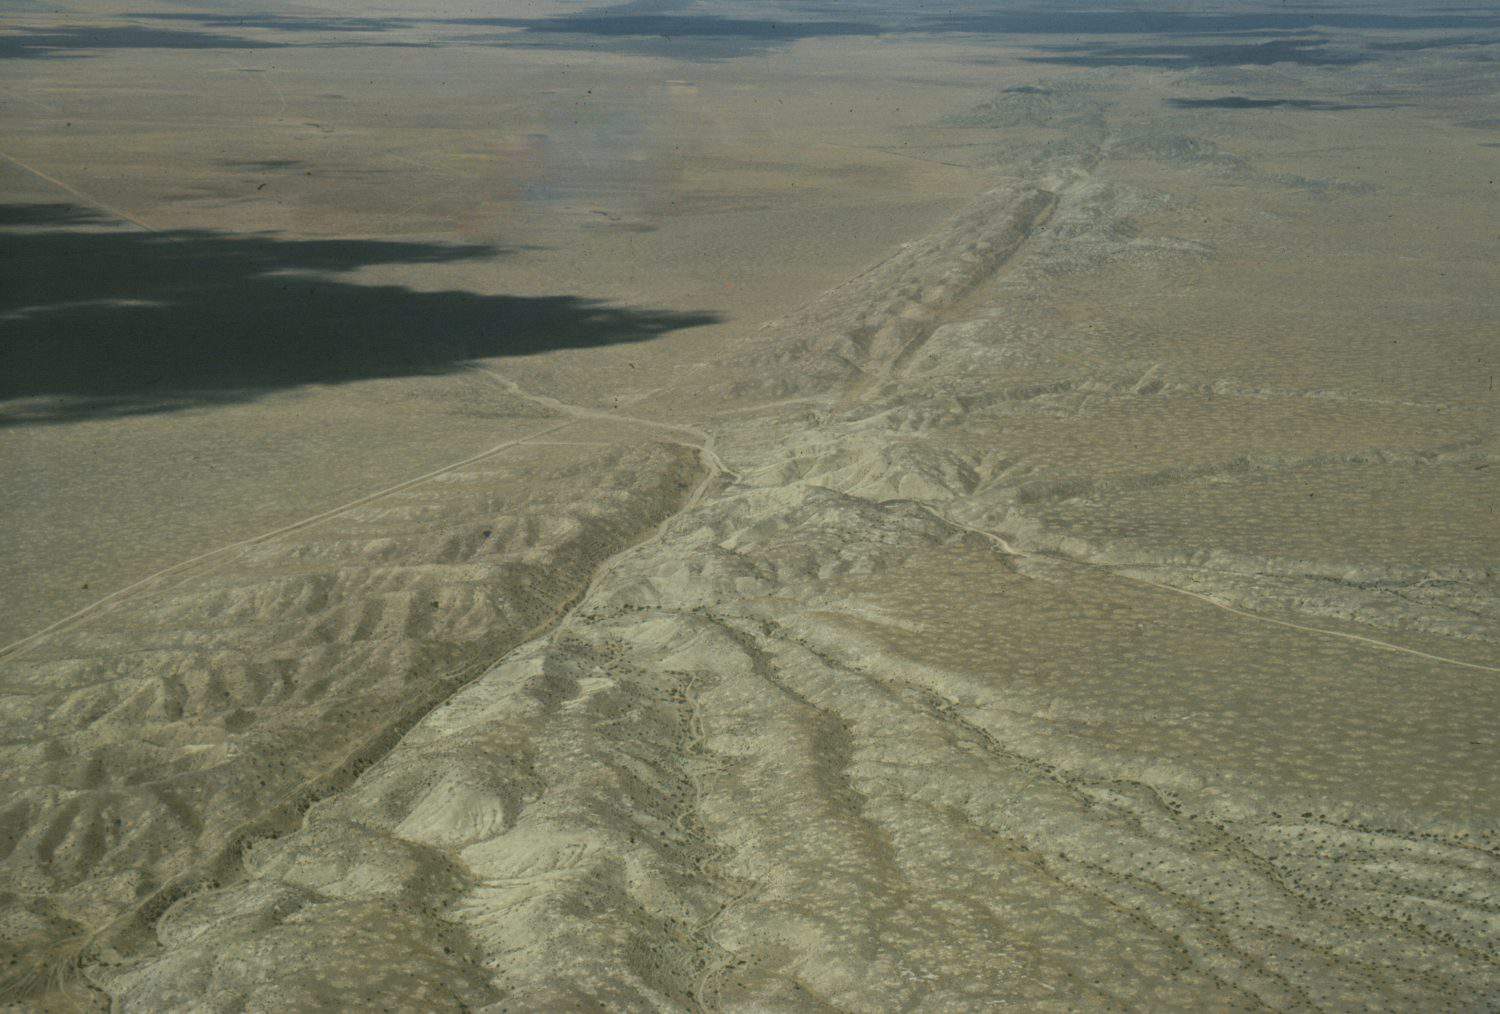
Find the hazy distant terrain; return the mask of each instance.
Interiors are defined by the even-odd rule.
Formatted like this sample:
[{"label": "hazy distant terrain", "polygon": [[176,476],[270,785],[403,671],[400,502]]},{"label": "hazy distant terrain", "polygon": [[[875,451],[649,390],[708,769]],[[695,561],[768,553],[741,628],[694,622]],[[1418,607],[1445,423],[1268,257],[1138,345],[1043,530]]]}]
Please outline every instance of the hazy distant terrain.
[{"label": "hazy distant terrain", "polygon": [[1495,371],[1500,15],[1485,6],[1068,5],[667,2],[267,9],[12,4],[0,21],[0,532],[0,769],[0,955],[7,1000],[27,1009],[834,1009],[1489,1008],[1500,998],[1500,596]]}]

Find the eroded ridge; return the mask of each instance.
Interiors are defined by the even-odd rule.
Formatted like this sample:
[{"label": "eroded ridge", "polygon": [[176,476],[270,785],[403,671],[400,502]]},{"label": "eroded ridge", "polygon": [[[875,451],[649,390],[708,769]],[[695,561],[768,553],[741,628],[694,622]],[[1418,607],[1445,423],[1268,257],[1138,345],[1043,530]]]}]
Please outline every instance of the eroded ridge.
[{"label": "eroded ridge", "polygon": [[[1496,696],[1491,692],[1493,573],[1472,530],[1450,525],[1376,554],[1349,517],[1377,495],[1407,523],[1427,508],[1412,485],[1464,481],[1495,453],[1476,413],[1402,398],[1308,396],[1251,380],[1203,381],[1169,358],[1074,356],[1051,308],[1028,311],[1080,259],[1128,271],[1206,254],[1122,227],[1123,209],[1144,207],[1124,182],[1065,189],[1055,214],[1008,256],[1015,269],[1002,277],[970,244],[991,230],[1018,236],[1017,195],[987,197],[976,210],[791,319],[750,356],[739,389],[793,394],[838,379],[812,403],[793,398],[704,424],[724,478],[606,565],[568,615],[429,713],[347,789],[311,807],[297,830],[253,846],[233,882],[179,899],[154,925],[157,950],[116,966],[91,965],[90,979],[127,1007],[220,1006],[250,995],[278,1007],[379,999],[391,1005],[540,1009],[598,1004],[641,1009],[964,1009],[1002,1002],[1058,1011],[1088,1007],[1471,1007],[1497,994]],[[1308,513],[1307,484],[1346,509]]]},{"label": "eroded ridge", "polygon": [[693,448],[647,440],[633,448],[526,445],[352,507],[319,523],[241,545],[117,602],[107,611],[13,654],[3,663],[6,789],[3,806],[4,932],[10,989],[35,995],[83,953],[128,955],[153,934],[157,916],[177,901],[239,878],[241,856],[254,842],[296,828],[308,806],[345,788],[437,704],[481,673],[497,657],[557,619],[583,592],[601,564],[685,503],[702,478]]},{"label": "eroded ridge", "polygon": [[1016,181],[987,192],[933,234],[907,244],[890,257],[785,318],[766,324],[767,335],[733,371],[732,394],[777,397],[811,393],[825,395],[854,381],[867,383],[887,375],[915,351],[976,286],[993,277],[1049,214],[1058,195],[1037,185]]},{"label": "eroded ridge", "polygon": [[[968,615],[926,640],[900,624],[935,623],[913,605],[965,588],[999,623],[1020,621],[998,603],[1035,597],[1055,639],[1076,623],[1078,589],[1046,587],[1005,567],[991,548],[920,511],[809,489],[793,502],[769,493],[743,494],[728,518],[706,505],[669,523],[661,544],[689,548],[700,573],[683,581],[673,560],[647,548],[627,555],[557,633],[526,647],[439,709],[349,791],[310,812],[302,830],[252,853],[244,882],[171,909],[157,931],[167,955],[100,979],[129,1004],[156,1005],[174,996],[213,1001],[242,992],[305,1004],[376,987],[404,1002],[430,1002],[434,984],[486,983],[496,1008],[613,1004],[654,1007],[812,1005],[865,1010],[886,1002],[1195,1005],[1209,997],[1281,1007],[1461,999],[1498,984],[1488,947],[1496,856],[1468,833],[1397,826],[1359,814],[1284,810],[1274,780],[1299,761],[1314,770],[1335,760],[1325,751],[1267,771],[1255,743],[1225,735],[1225,724],[1172,716],[1190,734],[1215,736],[1238,770],[1195,771],[1192,743],[1123,745],[1102,734],[1108,700],[1085,712],[1047,701],[1044,687],[1020,695],[936,645],[962,650]],[[409,919],[434,919],[429,941],[464,930],[449,954],[413,952],[403,935]],[[1254,646],[1262,637],[1204,612],[1186,633]],[[339,940],[348,925],[383,926],[317,960],[295,960],[301,940]],[[1354,782],[1407,758],[1346,757],[1342,775]],[[1097,634],[1135,621],[1105,601],[1089,621]],[[1250,675],[1269,681],[1281,666],[1269,660]],[[1130,709],[1153,691],[1131,686]]]}]

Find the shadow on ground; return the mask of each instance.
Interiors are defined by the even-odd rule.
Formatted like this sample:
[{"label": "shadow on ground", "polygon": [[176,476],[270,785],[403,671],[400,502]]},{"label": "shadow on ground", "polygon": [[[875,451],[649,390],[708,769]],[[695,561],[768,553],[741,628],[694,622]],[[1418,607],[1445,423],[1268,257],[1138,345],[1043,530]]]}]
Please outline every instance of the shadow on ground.
[{"label": "shadow on ground", "polygon": [[1170,107],[1182,109],[1220,109],[1233,110],[1284,109],[1308,111],[1344,111],[1394,108],[1389,104],[1358,104],[1319,100],[1274,98],[1270,99],[1256,99],[1239,96],[1223,96],[1212,98],[1195,99],[1189,98],[1171,98],[1166,101]]},{"label": "shadow on ground", "polygon": [[1368,61],[1372,57],[1364,51],[1332,47],[1326,37],[1280,38],[1253,44],[1179,43],[1174,42],[1136,46],[1110,46],[1090,43],[1042,47],[1043,55],[1025,57],[1026,62],[1084,67],[1134,67],[1176,69],[1239,66],[1268,66],[1285,63],[1307,66],[1346,66]]},{"label": "shadow on ground", "polygon": [[[1274,64],[1334,65],[1363,62],[1375,53],[1485,44],[1488,37],[1471,33],[1500,28],[1500,16],[1484,5],[1413,12],[1393,4],[1386,12],[1305,5],[1299,10],[1189,12],[1135,5],[1120,10],[1042,9],[996,10],[993,0],[970,0],[943,5],[943,14],[925,5],[873,0],[757,4],[753,17],[718,14],[686,0],[634,0],[624,3],[545,17],[493,16],[485,12],[457,17],[387,16],[332,16],[294,13],[132,12],[130,24],[18,28],[0,36],[0,58],[63,57],[110,49],[272,49],[296,46],[389,46],[431,48],[454,45],[647,54],[687,60],[709,61],[756,55],[806,39],[925,35],[1016,40],[1067,37],[1069,42],[1040,61],[1085,66],[1187,67]],[[1366,49],[1338,52],[1325,48],[1324,32],[1470,32],[1469,36],[1376,43]],[[1107,40],[1154,36],[1159,45],[1122,48]],[[492,29],[492,33],[432,36],[433,30],[453,32],[467,28]],[[1228,45],[1216,40],[1260,38],[1259,44]],[[417,32],[404,40],[381,36]],[[161,22],[194,28],[156,28]],[[1266,38],[1288,34],[1304,38]]]},{"label": "shadow on ground", "polygon": [[282,43],[241,38],[220,33],[119,25],[85,25],[74,27],[12,30],[0,35],[0,59],[37,59],[84,56],[91,51],[129,49],[205,49],[228,50],[284,48]]},{"label": "shadow on ground", "polygon": [[571,295],[519,297],[353,284],[336,275],[370,265],[440,263],[505,255],[505,250],[489,246],[358,240],[301,240],[200,231],[146,232],[107,227],[108,221],[74,205],[0,205],[0,421],[0,426],[170,411],[202,404],[242,401],[299,385],[451,372],[476,359],[649,340],[670,331],[713,323],[719,316],[616,306]]}]

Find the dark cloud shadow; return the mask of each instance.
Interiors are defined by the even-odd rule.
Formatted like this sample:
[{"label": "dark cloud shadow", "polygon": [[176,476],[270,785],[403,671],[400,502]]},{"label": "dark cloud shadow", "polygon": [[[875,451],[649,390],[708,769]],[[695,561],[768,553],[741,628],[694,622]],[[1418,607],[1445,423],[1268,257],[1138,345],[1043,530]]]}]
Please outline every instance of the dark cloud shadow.
[{"label": "dark cloud shadow", "polygon": [[537,19],[493,18],[447,18],[444,24],[508,27],[532,34],[557,34],[593,36],[603,38],[636,37],[720,38],[782,43],[804,38],[873,35],[882,32],[882,25],[869,22],[837,21],[804,21],[728,18],[714,15],[631,14],[626,15],[577,15]]},{"label": "dark cloud shadow", "polygon": [[1027,62],[1085,67],[1137,67],[1173,69],[1237,66],[1268,66],[1281,63],[1290,63],[1308,66],[1346,66],[1368,61],[1371,57],[1364,52],[1329,47],[1329,40],[1321,38],[1291,38],[1271,40],[1257,44],[1204,44],[1170,43],[1135,46],[1117,46],[1093,44],[1043,47],[1044,55],[1023,57]]},{"label": "dark cloud shadow", "polygon": [[1223,36],[1262,33],[1306,32],[1316,29],[1337,29],[1403,31],[1500,27],[1500,13],[1450,13],[1392,14],[1327,9],[1286,12],[1205,13],[1127,9],[1111,11],[1064,10],[1052,11],[1037,10],[970,12],[924,19],[929,30],[985,34],[1020,35],[1140,35]]},{"label": "dark cloud shadow", "polygon": [[223,14],[200,12],[151,12],[130,14],[131,19],[188,22],[221,29],[260,29],[290,32],[320,32],[380,33],[433,22],[407,17],[333,17],[313,15],[281,15],[265,13]]},{"label": "dark cloud shadow", "polygon": [[0,205],[0,421],[1,426],[176,410],[197,405],[248,400],[297,385],[452,372],[477,359],[650,340],[671,331],[716,322],[718,315],[623,307],[570,295],[519,297],[353,284],[335,274],[380,264],[438,264],[505,254],[494,247],[365,240],[296,240],[205,231],[142,232],[108,227],[108,221],[71,205]]},{"label": "dark cloud shadow", "polygon": [[1466,35],[1462,36],[1448,36],[1416,40],[1406,40],[1370,43],[1367,47],[1374,51],[1396,53],[1467,47],[1487,46],[1500,44],[1500,35]]},{"label": "dark cloud shadow", "polygon": [[1313,111],[1340,111],[1394,108],[1389,104],[1356,104],[1317,100],[1295,99],[1254,99],[1238,96],[1223,96],[1203,99],[1173,98],[1167,100],[1168,105],[1181,109],[1208,109],[1249,110],[1278,108]]},{"label": "dark cloud shadow", "polygon": [[[290,41],[261,36],[245,37],[222,31],[201,31],[133,25],[78,25],[59,28],[38,29],[30,28],[12,29],[0,35],[0,59],[37,59],[80,58],[96,51],[145,49],[160,50],[279,50],[302,47],[331,48],[365,47],[372,48],[434,48],[432,41],[390,40],[344,40],[332,37],[313,43]],[[211,21],[206,23],[216,28],[243,27],[274,27],[290,32],[295,19],[267,19],[264,25],[249,23],[254,19],[230,19],[222,23]],[[384,31],[376,28],[357,29],[345,27],[324,29],[329,32]],[[174,16],[174,20],[202,21],[199,16]],[[271,25],[272,20],[286,20],[286,25]],[[389,27],[399,27],[395,21]]]},{"label": "dark cloud shadow", "polygon": [[294,159],[259,159],[242,161],[230,160],[221,160],[218,164],[233,169],[249,173],[272,173],[293,170],[308,164],[302,160]]},{"label": "dark cloud shadow", "polygon": [[[1139,9],[1105,10],[997,10],[985,3],[934,15],[927,6],[876,2],[767,4],[767,9],[792,16],[733,17],[712,13],[685,0],[635,0],[607,7],[540,18],[476,15],[451,17],[298,15],[281,13],[145,12],[127,15],[132,21],[192,24],[196,30],[131,25],[22,30],[0,37],[0,57],[60,56],[113,48],[285,48],[291,46],[388,46],[422,48],[459,45],[641,53],[690,60],[716,60],[751,55],[806,39],[898,35],[955,35],[1013,40],[1067,36],[1070,44],[1037,61],[1080,65],[1188,67],[1290,62],[1324,66],[1360,62],[1360,55],[1321,49],[1326,41],[1307,38],[1320,31],[1475,31],[1500,28],[1500,14],[1447,11],[1396,14],[1318,9],[1230,13],[1201,13]],[[1374,53],[1481,43],[1429,39],[1421,43],[1382,42],[1368,48]],[[1109,39],[1155,35],[1171,43],[1147,48],[1120,47]],[[377,37],[405,31],[438,36],[400,41]],[[1228,40],[1259,37],[1260,43],[1235,47]],[[452,34],[464,28],[491,29],[488,33]],[[285,33],[244,37],[242,32]]]},{"label": "dark cloud shadow", "polygon": [[98,225],[105,221],[95,209],[64,203],[0,204],[0,228],[50,227],[54,228],[85,225]]},{"label": "dark cloud shadow", "polygon": [[78,26],[42,30],[22,29],[0,34],[0,59],[33,59],[77,56],[92,50],[149,49],[267,49],[286,48],[284,43],[246,39],[217,33],[126,25],[118,26]]},{"label": "dark cloud shadow", "polygon": [[714,61],[756,54],[806,39],[846,37],[874,37],[887,31],[878,23],[847,21],[806,21],[732,18],[706,14],[690,15],[643,13],[614,14],[607,12],[538,19],[491,18],[449,18],[444,24],[509,29],[507,34],[484,37],[472,35],[461,40],[467,43],[568,50],[607,50],[669,57],[697,61]]},{"label": "dark cloud shadow", "polygon": [[537,18],[474,16],[439,18],[342,18],[267,14],[157,13],[133,16],[189,22],[221,29],[266,29],[296,33],[375,33],[399,30],[483,28],[505,30],[500,32],[449,36],[438,44],[651,53],[695,60],[715,60],[755,53],[808,38],[879,35],[886,30],[882,24],[858,21],[733,18],[704,13],[668,13],[690,5],[672,0],[668,2],[634,2],[571,15]]}]

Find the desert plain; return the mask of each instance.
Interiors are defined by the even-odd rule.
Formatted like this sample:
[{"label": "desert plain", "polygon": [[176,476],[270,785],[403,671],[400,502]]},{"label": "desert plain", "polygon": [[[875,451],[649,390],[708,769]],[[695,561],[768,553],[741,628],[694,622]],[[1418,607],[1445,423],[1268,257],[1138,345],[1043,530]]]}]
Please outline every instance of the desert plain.
[{"label": "desert plain", "polygon": [[0,1000],[23,1010],[1411,1010],[1500,1007],[1500,530],[1495,375],[1500,318],[1500,13],[1486,4],[692,2],[132,3],[16,0],[0,12]]}]

